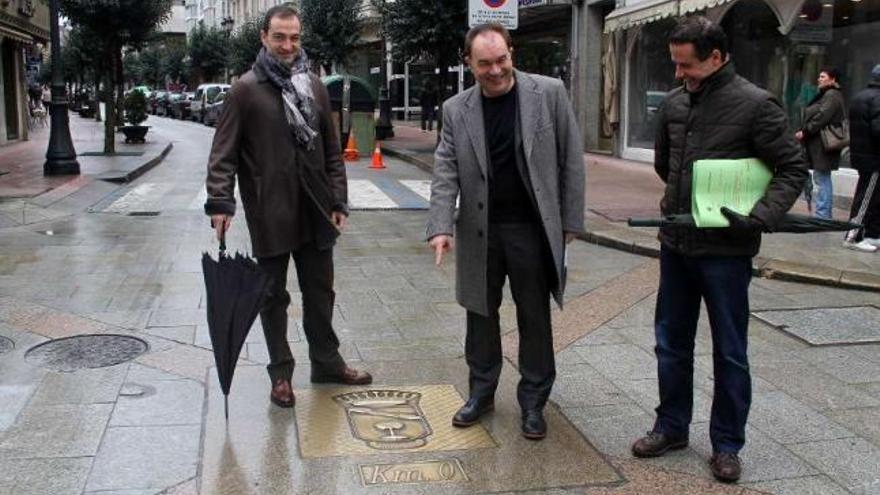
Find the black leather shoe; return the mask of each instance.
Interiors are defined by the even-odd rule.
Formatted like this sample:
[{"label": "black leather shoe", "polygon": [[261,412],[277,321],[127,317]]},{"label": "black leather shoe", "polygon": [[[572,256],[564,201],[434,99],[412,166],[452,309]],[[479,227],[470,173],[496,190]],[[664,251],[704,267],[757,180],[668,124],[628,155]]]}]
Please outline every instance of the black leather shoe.
[{"label": "black leather shoe", "polygon": [[479,421],[480,417],[494,409],[494,402],[493,398],[478,398],[472,397],[457,411],[452,420],[453,426],[460,427],[466,427],[474,425]]},{"label": "black leather shoe", "polygon": [[522,411],[522,435],[526,438],[532,440],[540,440],[546,437],[547,428],[542,409],[532,409]]},{"label": "black leather shoe", "polygon": [[312,371],[311,380],[312,383],[335,383],[349,385],[364,385],[371,384],[373,379],[370,373],[354,369],[345,365],[340,371],[334,374],[322,374]]},{"label": "black leather shoe", "polygon": [[639,439],[633,444],[631,449],[634,456],[642,458],[658,457],[670,450],[684,449],[688,444],[688,438],[671,437],[663,433],[650,431],[645,436]]},{"label": "black leather shoe", "polygon": [[715,452],[709,461],[712,474],[719,481],[727,483],[732,483],[739,480],[742,471],[741,462],[737,454],[731,453],[721,453]]}]

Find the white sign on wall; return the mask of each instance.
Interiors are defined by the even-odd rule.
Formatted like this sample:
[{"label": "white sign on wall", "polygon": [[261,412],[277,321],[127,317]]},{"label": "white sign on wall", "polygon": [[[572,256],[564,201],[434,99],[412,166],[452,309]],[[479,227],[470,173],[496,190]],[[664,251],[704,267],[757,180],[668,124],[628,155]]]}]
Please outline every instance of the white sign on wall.
[{"label": "white sign on wall", "polygon": [[479,24],[494,22],[502,25],[511,30],[517,29],[518,25],[518,0],[469,0],[469,26],[472,27]]}]

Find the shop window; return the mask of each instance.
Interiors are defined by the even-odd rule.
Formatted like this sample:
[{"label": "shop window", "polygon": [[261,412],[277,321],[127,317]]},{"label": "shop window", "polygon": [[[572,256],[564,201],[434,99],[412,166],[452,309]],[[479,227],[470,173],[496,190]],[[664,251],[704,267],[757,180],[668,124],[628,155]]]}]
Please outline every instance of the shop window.
[{"label": "shop window", "polygon": [[667,92],[678,86],[674,77],[674,67],[671,61],[668,45],[668,38],[675,25],[675,20],[668,19],[649,24],[642,28],[631,50],[628,66],[627,123],[627,146],[631,148],[642,148],[653,149],[655,137],[657,111]]}]

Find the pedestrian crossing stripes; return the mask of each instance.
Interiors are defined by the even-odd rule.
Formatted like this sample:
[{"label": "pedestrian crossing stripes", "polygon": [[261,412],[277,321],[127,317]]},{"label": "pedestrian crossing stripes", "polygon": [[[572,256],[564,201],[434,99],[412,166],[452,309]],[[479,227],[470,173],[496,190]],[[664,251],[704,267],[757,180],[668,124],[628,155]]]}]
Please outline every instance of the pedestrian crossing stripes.
[{"label": "pedestrian crossing stripes", "polygon": [[[371,179],[349,179],[348,184],[349,204],[350,210],[422,210],[428,208],[430,197],[430,180],[400,180],[382,177]],[[100,210],[105,213],[128,215],[146,211],[202,210],[208,194],[202,186],[196,194],[179,191],[183,186],[179,184],[147,182],[132,188]],[[237,186],[235,192],[237,202],[241,202]]]}]

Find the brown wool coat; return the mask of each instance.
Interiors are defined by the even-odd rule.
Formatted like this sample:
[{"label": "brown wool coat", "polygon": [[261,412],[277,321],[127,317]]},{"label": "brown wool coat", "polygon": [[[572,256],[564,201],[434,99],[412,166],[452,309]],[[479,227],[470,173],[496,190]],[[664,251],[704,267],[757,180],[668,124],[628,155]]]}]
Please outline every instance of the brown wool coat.
[{"label": "brown wool coat", "polygon": [[[317,76],[311,75],[313,91],[319,117],[315,149],[310,151],[296,143],[285,116],[280,90],[256,67],[242,76],[232,87],[224,103],[224,109],[219,119],[209,159],[206,184],[208,197],[205,207],[206,214],[236,214],[234,188],[237,177],[254,256],[259,257],[275,256],[294,250],[306,240],[314,240],[322,249],[332,246],[338,233],[329,217],[333,210],[347,213],[347,187],[346,172],[341,157],[338,133],[332,119],[329,99],[326,89]],[[303,219],[310,219],[305,225]]]}]

